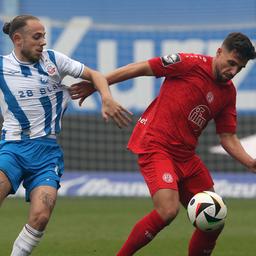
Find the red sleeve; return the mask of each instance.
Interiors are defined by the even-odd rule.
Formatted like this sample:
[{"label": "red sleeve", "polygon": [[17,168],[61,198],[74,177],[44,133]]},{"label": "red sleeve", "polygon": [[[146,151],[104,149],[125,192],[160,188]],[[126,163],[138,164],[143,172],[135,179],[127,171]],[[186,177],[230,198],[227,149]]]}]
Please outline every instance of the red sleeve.
[{"label": "red sleeve", "polygon": [[216,133],[220,134],[223,133],[236,133],[237,123],[236,103],[236,91],[234,85],[233,88],[231,92],[229,90],[229,95],[226,96],[230,98],[230,100],[228,104],[224,109],[214,120],[215,120],[216,128]]},{"label": "red sleeve", "polygon": [[162,77],[169,76],[173,77],[181,75],[187,72],[196,64],[198,60],[197,59],[192,57],[196,54],[193,54],[178,53],[176,54],[170,54],[162,57],[158,57],[148,60],[150,66],[153,72],[156,77]]}]

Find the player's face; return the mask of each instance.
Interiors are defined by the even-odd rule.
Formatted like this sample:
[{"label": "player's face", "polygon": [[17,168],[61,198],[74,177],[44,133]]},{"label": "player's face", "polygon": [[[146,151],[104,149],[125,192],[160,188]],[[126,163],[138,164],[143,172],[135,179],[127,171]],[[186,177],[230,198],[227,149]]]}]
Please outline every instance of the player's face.
[{"label": "player's face", "polygon": [[37,20],[27,20],[27,25],[23,28],[21,32],[19,32],[18,49],[19,57],[21,61],[30,62],[35,62],[39,60],[42,54],[43,49],[46,44],[45,37],[45,29],[41,22]]},{"label": "player's face", "polygon": [[226,82],[232,79],[235,75],[241,71],[241,69],[245,67],[248,61],[249,60],[242,60],[239,56],[236,51],[229,51],[223,47],[218,49],[216,57],[214,58],[213,65],[213,73],[217,82],[225,83]]}]

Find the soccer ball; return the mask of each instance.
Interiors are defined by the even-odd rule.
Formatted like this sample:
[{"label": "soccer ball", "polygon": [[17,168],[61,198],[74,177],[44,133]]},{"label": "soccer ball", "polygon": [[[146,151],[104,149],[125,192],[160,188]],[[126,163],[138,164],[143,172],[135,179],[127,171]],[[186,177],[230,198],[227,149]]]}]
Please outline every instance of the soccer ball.
[{"label": "soccer ball", "polygon": [[215,230],[219,228],[224,224],[227,213],[227,208],[225,204],[220,196],[214,192],[208,191],[204,191],[199,193],[198,193],[192,197],[187,207],[187,211],[189,219],[194,226],[199,229],[203,231],[210,231]]}]

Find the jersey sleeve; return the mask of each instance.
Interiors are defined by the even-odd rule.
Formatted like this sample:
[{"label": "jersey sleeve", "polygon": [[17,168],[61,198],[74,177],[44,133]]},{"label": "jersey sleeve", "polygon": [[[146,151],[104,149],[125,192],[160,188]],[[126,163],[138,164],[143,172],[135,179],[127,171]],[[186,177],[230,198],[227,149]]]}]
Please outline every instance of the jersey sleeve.
[{"label": "jersey sleeve", "polygon": [[63,78],[68,75],[73,77],[76,78],[80,77],[83,72],[84,68],[84,65],[81,63],[77,61],[72,59],[64,54],[61,53],[56,51],[51,50],[47,52],[49,53],[50,58],[54,60],[58,70],[62,78]]},{"label": "jersey sleeve", "polygon": [[196,65],[197,59],[193,58],[194,54],[176,53],[174,54],[170,54],[165,56],[159,57],[158,57],[148,60],[150,66],[153,72],[156,77],[167,77],[165,76],[173,77],[181,75],[187,72],[195,65]]},{"label": "jersey sleeve", "polygon": [[226,133],[236,133],[237,123],[236,101],[236,92],[235,87],[232,91],[227,97],[230,97],[230,100],[226,107],[225,107],[221,113],[220,113],[214,118],[216,127],[216,132],[217,134]]}]

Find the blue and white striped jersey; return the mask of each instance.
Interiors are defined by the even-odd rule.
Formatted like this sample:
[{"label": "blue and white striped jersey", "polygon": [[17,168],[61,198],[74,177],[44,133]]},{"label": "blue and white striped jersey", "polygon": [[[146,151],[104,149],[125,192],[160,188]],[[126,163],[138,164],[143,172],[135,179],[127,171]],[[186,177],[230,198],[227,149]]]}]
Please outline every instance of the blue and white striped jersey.
[{"label": "blue and white striped jersey", "polygon": [[4,119],[1,136],[2,140],[19,140],[36,138],[59,133],[61,129],[61,122],[62,116],[67,106],[70,97],[66,87],[61,84],[62,79],[67,75],[77,78],[81,75],[84,69],[84,65],[60,53],[53,50],[44,50],[41,59],[36,63],[25,63],[18,60],[13,51],[10,55],[0,56],[0,105],[2,114]]}]

